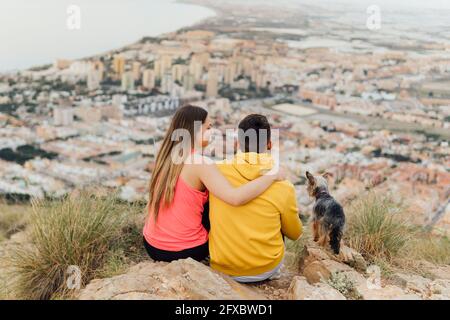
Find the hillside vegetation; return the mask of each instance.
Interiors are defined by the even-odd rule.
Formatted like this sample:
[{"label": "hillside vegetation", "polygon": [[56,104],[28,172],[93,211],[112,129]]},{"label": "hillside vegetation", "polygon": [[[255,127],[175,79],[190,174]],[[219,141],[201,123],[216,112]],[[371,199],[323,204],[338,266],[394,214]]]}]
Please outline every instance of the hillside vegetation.
[{"label": "hillside vegetation", "polygon": [[[73,291],[67,290],[68,266],[77,266],[81,272],[81,286],[83,287],[95,278],[107,278],[123,273],[130,266],[148,259],[143,249],[141,232],[145,216],[145,204],[129,204],[121,201],[114,195],[96,195],[91,192],[86,191],[73,194],[57,201],[34,201],[25,216],[22,209],[2,211],[0,223],[0,233],[5,240],[13,233],[24,229],[26,224],[27,242],[23,245],[12,246],[4,257],[0,256],[8,266],[8,296],[3,291],[3,297],[13,297],[21,299],[62,299],[71,298]],[[347,228],[345,232],[345,244],[359,252],[369,263],[376,264],[382,268],[384,277],[388,278],[392,273],[400,271],[425,275],[418,264],[423,261],[439,265],[450,265],[450,242],[448,238],[436,236],[407,222],[402,205],[383,195],[368,192],[355,200],[346,208],[347,220]],[[300,240],[287,242],[287,250],[296,264],[307,244],[311,242],[309,226],[305,226],[305,235]],[[334,281],[340,283],[341,278]]]},{"label": "hillside vegetation", "polygon": [[142,250],[142,239],[141,232],[143,221],[143,207],[139,205],[132,205],[119,201],[115,195],[99,196],[84,192],[69,196],[57,201],[33,201],[29,222],[28,231],[30,239],[30,244],[25,246],[16,246],[8,255],[7,259],[12,271],[13,283],[13,290],[18,298],[27,299],[48,299],[66,297],[68,293],[66,283],[68,266],[77,266],[81,272],[81,282],[82,286],[97,277],[107,277],[122,272],[127,265],[140,258]]}]

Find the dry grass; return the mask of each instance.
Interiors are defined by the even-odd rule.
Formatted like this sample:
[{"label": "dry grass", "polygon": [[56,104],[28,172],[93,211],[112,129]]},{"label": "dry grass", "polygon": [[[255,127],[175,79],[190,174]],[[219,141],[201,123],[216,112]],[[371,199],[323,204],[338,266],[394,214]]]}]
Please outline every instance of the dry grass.
[{"label": "dry grass", "polygon": [[5,257],[6,253],[6,248],[1,242],[10,238],[14,234],[25,229],[28,218],[31,210],[30,206],[24,205],[12,205],[5,203],[7,202],[0,201],[0,270],[0,300],[13,299],[14,295],[9,285],[10,280],[7,274],[7,265]]},{"label": "dry grass", "polygon": [[286,250],[288,253],[292,253],[294,257],[293,261],[287,261],[293,266],[298,266],[304,249],[307,244],[312,241],[311,229],[308,223],[303,222],[303,234],[298,240],[294,241],[291,240],[286,238],[285,247],[286,245]]},{"label": "dry grass", "polygon": [[82,284],[88,283],[91,279],[116,272],[124,266],[129,260],[139,257],[141,253],[142,241],[141,231],[143,219],[143,207],[130,205],[120,201],[113,195],[103,197],[82,192],[57,201],[44,201],[34,202],[29,224],[31,237],[30,245],[16,248],[10,253],[9,261],[14,272],[14,290],[17,297],[24,299],[48,299],[66,297],[72,293],[66,286],[68,266],[76,266],[81,270]]},{"label": "dry grass", "polygon": [[393,202],[391,198],[373,193],[369,193],[352,202],[347,211],[347,230],[345,236],[348,244],[370,260],[383,259],[390,261],[401,251],[411,238],[413,234],[408,222],[400,217],[402,209],[401,205]]},{"label": "dry grass", "polygon": [[450,265],[450,239],[444,237],[422,232],[418,232],[416,237],[409,242],[402,253],[402,256],[411,260],[417,261],[424,260],[431,263],[439,265]]},{"label": "dry grass", "polygon": [[0,202],[0,241],[8,239],[12,235],[17,232],[21,231],[25,228],[30,211],[30,206],[22,205],[9,205],[5,203]]},{"label": "dry grass", "polygon": [[347,244],[360,252],[370,262],[378,265],[386,276],[397,269],[418,272],[417,263],[423,260],[436,264],[450,264],[450,240],[444,237],[432,235],[418,226],[413,225],[406,219],[407,215],[403,205],[395,202],[388,196],[370,192],[353,201],[346,211],[348,223],[345,238]]}]

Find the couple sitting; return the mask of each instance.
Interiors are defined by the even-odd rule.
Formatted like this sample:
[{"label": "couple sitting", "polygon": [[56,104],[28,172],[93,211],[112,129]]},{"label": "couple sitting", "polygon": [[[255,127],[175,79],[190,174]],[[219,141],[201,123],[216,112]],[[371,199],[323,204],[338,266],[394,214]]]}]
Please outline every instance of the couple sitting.
[{"label": "couple sitting", "polygon": [[[239,123],[239,146],[242,152],[237,154],[233,159],[217,164],[201,155],[201,151],[208,143],[208,132],[211,128],[211,123],[207,113],[204,109],[192,106],[186,106],[179,109],[174,116],[157,157],[150,186],[149,214],[144,229],[144,245],[151,258],[158,261],[171,261],[190,257],[198,261],[204,260],[210,255],[210,264],[212,268],[230,276],[240,282],[257,282],[272,278],[279,273],[284,257],[284,235],[293,240],[298,239],[302,232],[302,225],[298,213],[294,186],[285,180],[282,170],[276,172],[271,158],[267,151],[271,149],[270,126],[266,118],[260,115],[250,115]],[[257,143],[253,143],[246,133],[256,131]],[[266,139],[262,139],[260,132],[267,133]]]}]

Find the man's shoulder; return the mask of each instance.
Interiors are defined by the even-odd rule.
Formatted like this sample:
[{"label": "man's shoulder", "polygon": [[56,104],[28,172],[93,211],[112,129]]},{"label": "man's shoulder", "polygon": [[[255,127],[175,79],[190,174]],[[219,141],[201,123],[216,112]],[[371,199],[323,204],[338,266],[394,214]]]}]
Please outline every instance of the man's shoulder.
[{"label": "man's shoulder", "polygon": [[294,192],[295,194],[295,186],[288,180],[282,180],[284,181],[279,181],[275,182],[272,186],[273,187],[286,192],[288,193],[290,192]]},{"label": "man's shoulder", "polygon": [[218,168],[221,169],[226,170],[224,169],[231,168],[233,165],[233,161],[229,159],[223,159],[225,160],[216,161],[215,163]]}]

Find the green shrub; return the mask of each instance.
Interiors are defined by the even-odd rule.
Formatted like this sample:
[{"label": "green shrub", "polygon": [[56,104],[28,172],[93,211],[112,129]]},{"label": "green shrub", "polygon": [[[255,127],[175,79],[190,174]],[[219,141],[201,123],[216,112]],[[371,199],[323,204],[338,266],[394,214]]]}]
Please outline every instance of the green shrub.
[{"label": "green shrub", "polygon": [[354,300],[358,300],[362,299],[355,287],[355,283],[350,279],[349,280],[348,276],[342,273],[337,272],[333,272],[330,277],[326,282],[328,284],[332,287],[338,291],[348,299]]},{"label": "green shrub", "polygon": [[293,257],[292,261],[285,261],[286,263],[291,265],[292,266],[296,267],[300,264],[300,259],[303,253],[303,251],[308,242],[312,242],[312,237],[310,229],[310,227],[307,223],[303,223],[303,233],[299,239],[295,241],[293,241],[287,238],[285,238],[285,244],[287,253],[292,253]]},{"label": "green shrub", "polygon": [[142,240],[141,231],[144,214],[141,206],[127,204],[120,201],[113,194],[105,197],[81,192],[56,201],[41,201],[33,202],[29,226],[30,228],[31,242],[29,246],[18,247],[11,252],[9,260],[14,271],[14,289],[19,298],[30,299],[48,299],[69,296],[72,291],[68,290],[66,285],[67,277],[66,273],[69,266],[76,266],[81,270],[82,285],[103,274],[109,274],[108,265],[112,255],[121,252],[122,256],[115,260],[123,263],[141,256]]}]

